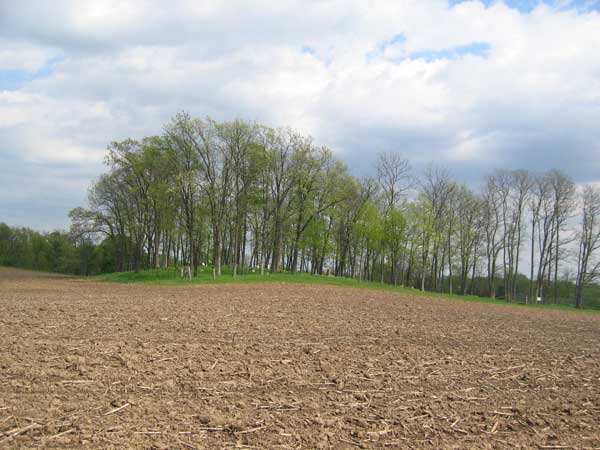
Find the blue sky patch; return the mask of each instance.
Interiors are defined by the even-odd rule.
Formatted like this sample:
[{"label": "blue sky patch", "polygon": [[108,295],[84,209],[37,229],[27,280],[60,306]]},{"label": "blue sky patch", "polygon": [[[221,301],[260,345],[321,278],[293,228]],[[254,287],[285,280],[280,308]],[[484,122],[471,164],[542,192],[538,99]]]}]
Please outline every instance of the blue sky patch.
[{"label": "blue sky patch", "polygon": [[[600,0],[503,0],[506,5],[523,13],[528,13],[535,9],[538,5],[542,3],[548,6],[562,10],[576,9],[579,12],[600,11]],[[478,0],[487,6],[489,6],[502,0]],[[469,0],[448,0],[449,4],[452,6],[462,3]]]},{"label": "blue sky patch", "polygon": [[378,43],[374,49],[367,54],[367,63],[374,59],[383,55],[385,51],[388,47],[402,43],[406,41],[406,37],[404,33],[400,33],[393,36],[389,39],[385,41]]},{"label": "blue sky patch", "polygon": [[490,44],[485,42],[473,42],[473,43],[462,46],[436,50],[426,50],[412,53],[403,59],[423,59],[428,62],[441,59],[455,60],[468,55],[472,55],[484,57],[488,55],[491,48]]},{"label": "blue sky patch", "polygon": [[307,54],[313,56],[317,55],[315,49],[309,46],[303,46],[301,50],[301,51],[303,54]]},{"label": "blue sky patch", "polygon": [[[441,59],[455,60],[468,55],[473,55],[483,57],[487,57],[491,49],[490,43],[485,42],[473,42],[465,45],[447,48],[437,49],[429,49],[407,54],[401,54],[396,57],[387,57],[385,60],[398,63],[407,60],[423,59],[428,62]],[[384,57],[386,49],[398,44],[406,43],[406,37],[404,33],[399,33],[388,40],[378,43],[374,49],[366,55],[367,62],[380,57]]]},{"label": "blue sky patch", "polygon": [[12,91],[20,89],[26,84],[37,79],[46,77],[53,73],[56,67],[64,59],[61,57],[51,58],[41,69],[34,72],[21,69],[6,69],[4,70],[0,69],[0,91]]}]

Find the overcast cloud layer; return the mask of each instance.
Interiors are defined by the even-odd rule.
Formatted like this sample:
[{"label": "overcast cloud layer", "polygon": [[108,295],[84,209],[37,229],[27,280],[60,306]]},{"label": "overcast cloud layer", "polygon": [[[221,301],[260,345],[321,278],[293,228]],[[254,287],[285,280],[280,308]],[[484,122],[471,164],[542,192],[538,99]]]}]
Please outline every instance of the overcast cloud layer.
[{"label": "overcast cloud layer", "polygon": [[377,152],[398,150],[411,160],[417,172],[430,160],[448,167],[457,180],[475,183],[494,168],[563,169],[579,183],[600,181],[600,5],[598,1],[447,1],[443,0],[319,1],[93,1],[0,1],[0,221],[45,230],[68,226],[67,211],[84,203],[88,183],[103,170],[103,153],[109,141],[160,133],[164,124],[178,111],[225,120],[240,117],[275,126],[291,126],[335,150],[357,174],[369,173]]}]

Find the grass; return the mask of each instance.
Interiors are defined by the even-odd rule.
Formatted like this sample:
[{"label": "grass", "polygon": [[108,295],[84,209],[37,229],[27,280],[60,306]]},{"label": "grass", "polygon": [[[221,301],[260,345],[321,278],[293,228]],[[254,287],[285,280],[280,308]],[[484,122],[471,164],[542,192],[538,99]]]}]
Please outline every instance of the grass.
[{"label": "grass", "polygon": [[416,289],[391,285],[378,282],[359,281],[350,278],[321,276],[316,275],[284,273],[259,275],[260,273],[248,273],[234,277],[231,269],[226,267],[223,271],[223,275],[213,280],[212,275],[212,268],[199,269],[199,274],[190,281],[186,278],[180,279],[178,271],[174,268],[165,270],[160,269],[136,272],[123,272],[99,275],[91,278],[97,280],[124,283],[140,283],[150,285],[188,285],[266,282],[280,282],[306,284],[318,284],[378,290],[400,293],[406,295],[422,297],[437,298],[502,305],[517,305],[530,308],[600,313],[600,310],[590,309],[577,309],[573,307],[564,305],[509,303],[503,300],[497,300],[476,296],[466,296],[434,292],[422,292]]}]

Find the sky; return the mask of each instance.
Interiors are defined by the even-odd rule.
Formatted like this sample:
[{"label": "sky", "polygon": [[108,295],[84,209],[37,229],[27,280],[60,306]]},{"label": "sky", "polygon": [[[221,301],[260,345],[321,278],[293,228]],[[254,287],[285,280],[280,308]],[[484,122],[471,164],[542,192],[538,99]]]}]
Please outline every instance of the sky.
[{"label": "sky", "polygon": [[104,170],[103,157],[110,141],[159,134],[173,115],[184,110],[197,117],[210,116],[218,120],[241,118],[274,126],[289,126],[332,148],[356,175],[372,174],[378,152],[399,152],[409,159],[417,175],[430,162],[446,167],[455,179],[475,185],[496,168],[533,170],[562,169],[578,183],[600,182],[600,0],[520,0],[478,1],[434,0],[208,1],[132,1],[0,0],[0,222],[48,231],[68,227],[68,210],[85,204],[88,186]]}]

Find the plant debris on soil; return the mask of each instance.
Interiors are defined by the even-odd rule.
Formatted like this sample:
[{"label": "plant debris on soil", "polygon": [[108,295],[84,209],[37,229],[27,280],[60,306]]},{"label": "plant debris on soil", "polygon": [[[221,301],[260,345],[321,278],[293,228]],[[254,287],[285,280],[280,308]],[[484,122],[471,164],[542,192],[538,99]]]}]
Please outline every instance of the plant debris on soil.
[{"label": "plant debris on soil", "polygon": [[462,302],[351,288],[271,283],[185,286],[124,285],[0,268],[0,448],[139,448],[168,449],[259,448],[354,449],[358,448],[413,449],[600,449],[600,315]]}]

